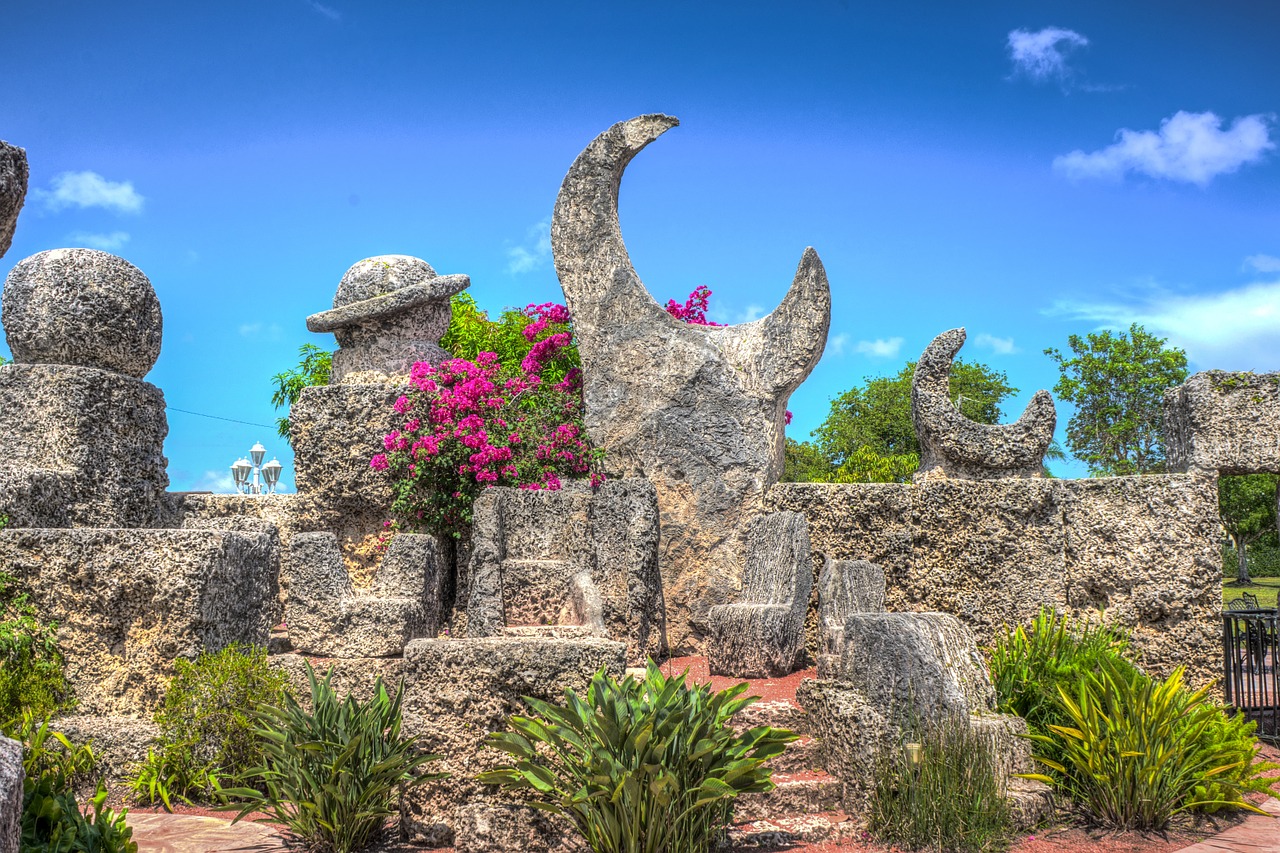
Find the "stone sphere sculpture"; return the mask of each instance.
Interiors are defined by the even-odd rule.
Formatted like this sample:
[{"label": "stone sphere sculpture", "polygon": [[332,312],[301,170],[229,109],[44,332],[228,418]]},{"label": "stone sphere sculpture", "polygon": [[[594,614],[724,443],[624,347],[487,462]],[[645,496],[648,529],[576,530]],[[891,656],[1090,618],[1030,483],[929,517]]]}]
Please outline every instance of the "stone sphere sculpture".
[{"label": "stone sphere sculpture", "polygon": [[107,370],[142,379],[154,365],[161,351],[162,319],[160,303],[148,276],[124,259],[98,250],[74,248],[45,251],[20,261],[8,275],[0,302],[0,316],[15,363],[73,365]]},{"label": "stone sphere sculpture", "polygon": [[4,255],[10,247],[18,216],[24,202],[28,184],[29,172],[25,151],[0,140],[0,258]]}]

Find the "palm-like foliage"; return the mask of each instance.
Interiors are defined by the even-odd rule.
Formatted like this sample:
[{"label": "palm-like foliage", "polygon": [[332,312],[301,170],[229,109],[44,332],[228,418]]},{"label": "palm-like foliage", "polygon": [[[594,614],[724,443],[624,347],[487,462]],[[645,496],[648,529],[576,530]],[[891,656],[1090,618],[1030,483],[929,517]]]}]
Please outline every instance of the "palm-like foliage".
[{"label": "palm-like foliage", "polygon": [[596,853],[703,853],[712,849],[731,818],[735,799],[739,794],[773,789],[765,761],[781,752],[796,735],[784,730],[761,726],[738,734],[727,723],[755,697],[743,698],[745,683],[717,693],[706,685],[689,685],[684,675],[668,678],[650,661],[644,680],[611,678],[601,671],[594,676],[584,700],[567,689],[563,706],[526,698],[535,716],[512,716],[509,731],[492,734],[489,744],[513,756],[515,763],[481,775],[481,781],[529,791],[529,805],[570,818]]}]

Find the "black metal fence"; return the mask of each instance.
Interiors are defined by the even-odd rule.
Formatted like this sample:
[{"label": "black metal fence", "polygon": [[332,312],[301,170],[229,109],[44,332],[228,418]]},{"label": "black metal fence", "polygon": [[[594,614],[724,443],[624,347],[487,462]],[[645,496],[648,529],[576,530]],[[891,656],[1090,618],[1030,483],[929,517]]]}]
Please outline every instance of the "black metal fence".
[{"label": "black metal fence", "polygon": [[1247,718],[1258,723],[1257,737],[1273,742],[1280,742],[1280,674],[1278,665],[1280,654],[1280,614],[1275,610],[1236,610],[1223,613],[1224,689],[1227,703],[1244,713]]}]

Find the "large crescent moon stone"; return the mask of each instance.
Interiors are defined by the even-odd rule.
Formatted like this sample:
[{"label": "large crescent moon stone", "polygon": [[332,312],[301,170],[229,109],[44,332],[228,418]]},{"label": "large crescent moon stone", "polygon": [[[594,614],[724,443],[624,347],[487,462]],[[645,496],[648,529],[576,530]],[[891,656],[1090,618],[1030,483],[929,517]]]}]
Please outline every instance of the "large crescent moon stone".
[{"label": "large crescent moon stone", "polygon": [[24,150],[0,141],[0,257],[3,257],[10,247],[18,216],[24,202],[29,176],[28,164]]},{"label": "large crescent moon stone", "polygon": [[76,248],[44,251],[20,261],[8,275],[0,302],[0,316],[15,362],[72,365],[110,370],[140,379],[154,366],[161,349],[162,318],[159,300],[146,274],[122,258],[92,249]]}]

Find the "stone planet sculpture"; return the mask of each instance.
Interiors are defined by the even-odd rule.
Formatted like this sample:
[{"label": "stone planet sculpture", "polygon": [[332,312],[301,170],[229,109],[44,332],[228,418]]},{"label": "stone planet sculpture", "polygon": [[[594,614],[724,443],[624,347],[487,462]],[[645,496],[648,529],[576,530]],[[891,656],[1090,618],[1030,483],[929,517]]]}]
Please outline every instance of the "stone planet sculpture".
[{"label": "stone planet sculpture", "polygon": [[361,260],[348,269],[339,284],[331,310],[308,316],[307,327],[311,332],[333,332],[340,347],[333,355],[331,384],[397,384],[408,380],[414,361],[436,363],[448,356],[438,344],[450,321],[449,297],[469,287],[469,275],[438,275],[426,261],[406,255],[384,255]]},{"label": "stone planet sculpture", "polygon": [[572,164],[559,192],[552,219],[551,240],[556,269],[572,317],[584,373],[585,423],[594,442],[607,451],[606,470],[612,475],[649,478],[658,490],[663,545],[661,559],[672,644],[679,649],[699,646],[709,606],[734,602],[742,574],[744,526],[759,510],[763,491],[782,474],[786,400],[816,366],[825,345],[830,319],[830,290],[823,266],[813,248],[805,248],[790,289],[776,310],[754,323],[720,327],[691,326],[670,316],[652,297],[631,264],[618,222],[618,192],[623,171],[637,153],[679,121],[656,113],[618,123],[593,140]]},{"label": "stone planet sculpture", "polygon": [[19,213],[23,205],[28,185],[29,175],[27,159],[24,149],[0,141],[0,258],[5,255],[11,244]]},{"label": "stone planet sculpture", "polygon": [[162,319],[160,302],[147,275],[126,260],[106,252],[83,248],[65,248],[41,252],[17,263],[8,276],[0,302],[0,316],[15,363],[71,365],[109,370],[139,379],[145,377],[161,353]]},{"label": "stone planet sculpture", "polygon": [[946,478],[969,479],[990,479],[1010,477],[1040,477],[1042,473],[1044,455],[1052,439],[1056,423],[1056,412],[1051,394],[1044,390],[1038,391],[1017,422],[1005,425],[982,424],[969,419],[952,403],[949,393],[949,375],[953,360],[966,339],[965,328],[958,328],[941,333],[927,347],[915,367],[912,386],[912,416],[920,447],[920,463],[912,482]]}]

